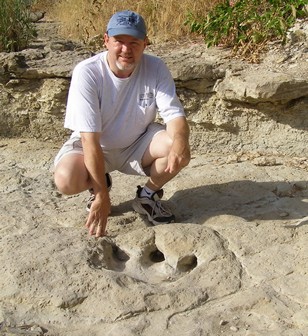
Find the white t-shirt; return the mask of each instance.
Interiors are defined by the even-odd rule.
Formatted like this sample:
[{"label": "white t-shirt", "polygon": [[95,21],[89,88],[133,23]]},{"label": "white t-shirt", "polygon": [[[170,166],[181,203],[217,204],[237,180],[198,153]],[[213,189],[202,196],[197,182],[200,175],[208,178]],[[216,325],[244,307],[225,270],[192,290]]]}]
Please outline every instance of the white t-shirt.
[{"label": "white t-shirt", "polygon": [[110,69],[107,62],[107,50],[81,62],[74,68],[69,92],[64,126],[74,131],[72,136],[80,136],[80,132],[101,132],[100,145],[107,149],[126,148],[144,133],[148,125],[155,120],[157,111],[165,123],[175,118],[185,115],[183,108],[177,96],[174,82],[170,72],[162,60],[157,57],[145,54],[129,78],[122,79],[115,76]]}]

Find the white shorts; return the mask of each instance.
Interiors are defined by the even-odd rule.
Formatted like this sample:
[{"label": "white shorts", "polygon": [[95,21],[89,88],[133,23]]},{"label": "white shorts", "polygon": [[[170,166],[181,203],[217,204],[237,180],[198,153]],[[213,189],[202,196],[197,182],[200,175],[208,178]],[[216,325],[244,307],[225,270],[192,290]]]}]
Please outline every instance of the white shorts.
[{"label": "white shorts", "polygon": [[[145,171],[142,166],[141,163],[142,158],[147,148],[155,135],[161,131],[165,130],[165,126],[158,123],[151,123],[148,127],[145,133],[144,133],[129,147],[121,149],[115,149],[107,150],[102,148],[104,155],[106,172],[111,172],[117,170],[123,173],[131,175],[149,175],[149,171]],[[55,167],[65,155],[72,154],[78,154],[83,155],[83,150],[81,140],[79,137],[72,137],[64,144],[56,156],[54,162]]]}]

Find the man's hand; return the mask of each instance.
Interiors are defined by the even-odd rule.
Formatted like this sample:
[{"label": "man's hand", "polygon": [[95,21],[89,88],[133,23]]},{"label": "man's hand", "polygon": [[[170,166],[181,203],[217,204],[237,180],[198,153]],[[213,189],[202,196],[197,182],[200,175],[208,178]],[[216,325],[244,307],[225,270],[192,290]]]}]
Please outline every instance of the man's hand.
[{"label": "man's hand", "polygon": [[[165,171],[171,174],[176,173],[188,164],[190,160],[190,150],[188,142],[185,145],[185,141],[181,141],[177,142],[175,141],[168,156],[168,162]],[[181,144],[178,143],[181,142]]]},{"label": "man's hand", "polygon": [[107,219],[110,212],[111,207],[109,195],[107,194],[108,195],[102,198],[98,196],[96,196],[91,206],[90,212],[86,223],[86,226],[89,230],[89,234],[91,235],[95,235],[95,237],[101,237],[105,235],[106,235],[106,231]]}]

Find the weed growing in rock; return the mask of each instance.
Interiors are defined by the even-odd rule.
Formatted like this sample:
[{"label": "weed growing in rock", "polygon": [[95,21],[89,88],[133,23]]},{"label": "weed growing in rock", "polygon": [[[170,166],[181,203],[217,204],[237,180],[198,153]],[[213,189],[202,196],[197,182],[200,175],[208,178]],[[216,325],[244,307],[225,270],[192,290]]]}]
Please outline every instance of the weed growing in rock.
[{"label": "weed growing in rock", "polygon": [[248,58],[253,61],[258,61],[258,56],[264,49],[268,41],[280,39],[283,43],[286,38],[287,31],[294,23],[297,18],[307,16],[307,0],[227,0],[215,6],[207,15],[196,16],[192,13],[188,14],[186,23],[190,28],[192,32],[203,35],[208,46],[215,46],[219,45],[232,47],[235,54]]},{"label": "weed growing in rock", "polygon": [[0,51],[7,51],[5,52],[18,51],[24,49],[27,45],[30,39],[35,36],[35,29],[30,19],[30,13],[28,9],[28,5],[27,1],[23,0],[0,0]]}]

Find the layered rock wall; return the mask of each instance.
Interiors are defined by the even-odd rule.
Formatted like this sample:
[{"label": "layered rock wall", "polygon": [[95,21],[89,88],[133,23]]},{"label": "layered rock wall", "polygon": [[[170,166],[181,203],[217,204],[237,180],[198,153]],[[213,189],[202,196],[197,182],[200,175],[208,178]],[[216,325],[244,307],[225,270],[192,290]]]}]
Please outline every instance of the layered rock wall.
[{"label": "layered rock wall", "polygon": [[[307,155],[308,129],[307,115],[308,105],[308,71],[307,52],[308,40],[306,32],[307,26],[302,24],[296,31],[300,30],[302,34],[291,34],[289,45],[283,49],[274,45],[261,64],[255,65],[230,57],[230,51],[217,48],[208,49],[203,45],[197,44],[167,51],[160,55],[170,68],[177,86],[178,93],[187,113],[191,129],[191,142],[194,150],[204,153],[212,152],[257,151],[264,153],[277,153],[291,155]],[[81,60],[91,56],[91,52],[83,47],[68,41],[44,38],[33,42],[29,49],[16,53],[0,54],[0,133],[2,137],[20,136],[25,137],[48,138],[62,141],[69,133],[63,127],[66,100],[72,69]],[[157,53],[157,50],[149,48],[149,52]],[[41,21],[40,25],[48,24]]]},{"label": "layered rock wall", "polygon": [[281,154],[302,155],[308,153],[306,144],[308,124],[307,116],[308,106],[308,61],[291,64],[279,64],[277,59],[270,55],[264,64],[254,65],[229,59],[225,51],[221,51],[220,57],[216,57],[218,50],[207,50],[196,57],[191,57],[189,53],[180,61],[181,66],[175,65],[177,61],[168,59],[175,78],[180,96],[185,106],[192,129],[192,142],[194,148],[198,148],[201,152],[218,150],[223,152],[244,151],[277,152]]}]

